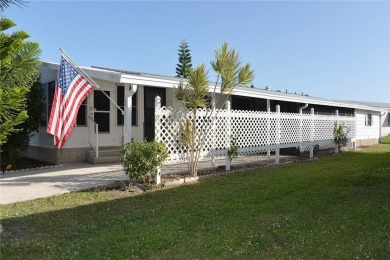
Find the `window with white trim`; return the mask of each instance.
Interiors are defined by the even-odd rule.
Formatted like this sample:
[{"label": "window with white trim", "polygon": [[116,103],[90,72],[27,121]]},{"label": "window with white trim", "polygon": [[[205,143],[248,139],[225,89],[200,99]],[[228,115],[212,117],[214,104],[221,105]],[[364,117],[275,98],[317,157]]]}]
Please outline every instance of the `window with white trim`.
[{"label": "window with white trim", "polygon": [[[50,81],[50,82],[43,84],[42,85],[42,92],[45,100],[45,104],[44,109],[41,115],[40,126],[45,127],[46,127],[49,120],[53,101],[55,92],[55,81]],[[78,112],[77,116],[76,125],[79,126],[87,126],[87,98],[86,98],[81,105]]]},{"label": "window with white trim", "polygon": [[42,91],[45,101],[44,100],[45,104],[44,109],[41,115],[40,126],[45,127],[46,127],[49,120],[50,116],[51,109],[54,96],[55,88],[55,81],[53,81],[46,83],[42,84]]},{"label": "window with white trim", "polygon": [[366,114],[365,121],[365,126],[371,126],[372,124],[372,114]]}]

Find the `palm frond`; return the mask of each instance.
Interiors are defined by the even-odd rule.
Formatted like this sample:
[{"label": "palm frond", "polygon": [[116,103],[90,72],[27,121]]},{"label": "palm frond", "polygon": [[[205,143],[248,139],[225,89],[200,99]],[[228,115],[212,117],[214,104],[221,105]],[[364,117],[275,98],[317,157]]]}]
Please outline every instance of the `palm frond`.
[{"label": "palm frond", "polygon": [[3,31],[4,31],[17,25],[11,20],[7,18],[1,18],[0,21],[0,30]]},{"label": "palm frond", "polygon": [[246,86],[250,85],[254,78],[254,72],[251,68],[249,63],[246,64],[246,65],[241,68],[240,69],[238,75],[237,84],[239,85]]},{"label": "palm frond", "polygon": [[29,42],[25,42],[21,48],[11,53],[7,59],[3,59],[5,63],[2,64],[2,69],[0,77],[4,88],[13,87],[13,85],[25,86],[29,86],[35,81],[38,76],[38,72],[36,69],[40,64],[39,58],[41,51],[37,43]]},{"label": "palm frond", "polygon": [[23,7],[27,5],[27,2],[22,0],[0,0],[0,11],[4,11],[5,9],[10,7],[11,5],[15,5],[19,7]]},{"label": "palm frond", "polygon": [[209,83],[207,76],[206,68],[205,64],[202,64],[198,66],[189,74],[187,81],[188,79],[188,83],[189,89],[191,89],[197,97],[198,96],[207,95]]}]

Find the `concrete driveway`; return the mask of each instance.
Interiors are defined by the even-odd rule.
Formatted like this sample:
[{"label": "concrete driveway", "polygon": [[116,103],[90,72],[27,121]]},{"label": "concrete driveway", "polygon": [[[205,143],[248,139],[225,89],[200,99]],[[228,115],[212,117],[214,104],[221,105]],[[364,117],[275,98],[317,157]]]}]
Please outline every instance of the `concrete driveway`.
[{"label": "concrete driveway", "polygon": [[119,164],[98,165],[84,164],[77,164],[75,165],[67,165],[54,168],[39,169],[35,170],[0,175],[0,204],[8,204],[13,203],[61,194],[74,191],[105,185],[111,183],[116,180],[124,180],[124,172]]}]

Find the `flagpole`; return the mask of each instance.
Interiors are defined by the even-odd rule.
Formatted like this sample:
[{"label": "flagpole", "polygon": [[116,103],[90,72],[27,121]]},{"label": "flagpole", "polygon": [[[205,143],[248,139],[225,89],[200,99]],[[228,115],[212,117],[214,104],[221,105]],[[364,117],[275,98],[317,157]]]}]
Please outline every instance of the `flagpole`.
[{"label": "flagpole", "polygon": [[109,96],[104,92],[101,88],[92,78],[88,76],[88,74],[79,67],[62,49],[61,47],[60,50],[60,51],[70,63],[78,69],[83,75],[84,76],[102,92],[116,107],[120,110],[122,114],[124,114],[124,110]]}]

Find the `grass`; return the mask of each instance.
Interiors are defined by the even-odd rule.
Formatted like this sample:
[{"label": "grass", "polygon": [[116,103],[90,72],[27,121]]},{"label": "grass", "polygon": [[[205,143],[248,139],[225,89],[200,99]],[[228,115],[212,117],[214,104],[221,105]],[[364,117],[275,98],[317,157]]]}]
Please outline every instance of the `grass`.
[{"label": "grass", "polygon": [[387,137],[382,137],[381,143],[384,144],[390,144],[390,136],[385,136]]},{"label": "grass", "polygon": [[340,156],[328,156],[311,163],[290,164],[238,172],[223,176],[210,178],[206,181],[196,184],[149,192],[136,196],[110,192],[81,192],[9,205],[1,206],[1,222],[5,229],[1,236],[1,259],[40,259],[45,258],[94,259],[156,258],[161,259],[226,258],[234,259],[239,258],[257,259],[262,258],[288,258],[387,259],[390,254],[390,145],[382,144],[372,148],[344,153]]}]

